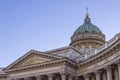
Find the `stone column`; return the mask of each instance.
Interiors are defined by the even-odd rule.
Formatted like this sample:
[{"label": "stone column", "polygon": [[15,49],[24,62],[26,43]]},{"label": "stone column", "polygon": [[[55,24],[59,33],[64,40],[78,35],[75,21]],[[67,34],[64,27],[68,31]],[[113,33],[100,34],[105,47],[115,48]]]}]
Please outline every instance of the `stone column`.
[{"label": "stone column", "polygon": [[84,76],[84,80],[89,80],[89,74],[85,74]]},{"label": "stone column", "polygon": [[12,80],[9,76],[6,80]]},{"label": "stone column", "polygon": [[71,75],[69,75],[68,80],[73,80],[73,76]]},{"label": "stone column", "polygon": [[52,74],[48,74],[48,80],[53,80],[53,75]]},{"label": "stone column", "polygon": [[116,66],[114,70],[115,80],[119,80],[119,78],[118,67],[116,69]]},{"label": "stone column", "polygon": [[61,76],[62,80],[66,80],[66,74],[65,73],[61,73]]},{"label": "stone column", "polygon": [[76,75],[74,80],[78,80],[79,79],[78,76],[77,77]]},{"label": "stone column", "polygon": [[108,66],[106,69],[107,76],[107,80],[112,80],[112,71],[111,66]]},{"label": "stone column", "polygon": [[101,80],[101,78],[100,71],[97,71],[95,72],[96,80]]},{"label": "stone column", "polygon": [[120,80],[120,61],[118,64],[118,68],[119,80]]},{"label": "stone column", "polygon": [[41,77],[42,76],[36,76],[36,79],[38,80],[42,80]]}]

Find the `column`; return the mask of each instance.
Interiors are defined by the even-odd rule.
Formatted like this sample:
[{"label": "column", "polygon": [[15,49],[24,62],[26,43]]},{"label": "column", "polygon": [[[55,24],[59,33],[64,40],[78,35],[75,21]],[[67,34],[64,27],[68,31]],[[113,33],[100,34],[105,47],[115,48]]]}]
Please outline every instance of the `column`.
[{"label": "column", "polygon": [[102,80],[107,80],[107,77],[106,70],[103,70],[102,74],[101,75]]},{"label": "column", "polygon": [[119,80],[120,80],[120,61],[118,64],[118,68]]},{"label": "column", "polygon": [[42,80],[41,77],[42,76],[35,76],[37,80]]},{"label": "column", "polygon": [[12,80],[9,76],[6,80]]},{"label": "column", "polygon": [[118,70],[118,66],[114,68],[114,70],[115,80],[119,80],[119,75]]},{"label": "column", "polygon": [[78,80],[78,75],[77,77],[76,75],[74,80]]},{"label": "column", "polygon": [[107,80],[112,80],[112,71],[111,66],[108,66],[106,69],[107,76]]},{"label": "column", "polygon": [[61,76],[62,80],[66,80],[66,74],[65,73],[61,73]]},{"label": "column", "polygon": [[69,75],[68,80],[73,80],[73,76],[71,75]]},{"label": "column", "polygon": [[95,72],[96,80],[101,80],[101,78],[100,71],[97,71]]},{"label": "column", "polygon": [[48,80],[53,80],[53,75],[52,74],[48,74]]},{"label": "column", "polygon": [[89,74],[85,74],[84,77],[85,80],[89,80]]}]

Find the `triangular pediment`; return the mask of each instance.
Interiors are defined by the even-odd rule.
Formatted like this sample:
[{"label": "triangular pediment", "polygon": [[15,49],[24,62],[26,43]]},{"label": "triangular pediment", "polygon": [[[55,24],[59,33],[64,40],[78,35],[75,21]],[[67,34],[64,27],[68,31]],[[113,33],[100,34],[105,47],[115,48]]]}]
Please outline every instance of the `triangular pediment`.
[{"label": "triangular pediment", "polygon": [[51,59],[44,58],[39,56],[33,56],[31,57],[19,65],[20,66],[27,66],[31,65],[38,64],[46,62],[51,61]]},{"label": "triangular pediment", "polygon": [[14,62],[7,67],[6,66],[5,70],[14,69],[16,68],[29,66],[34,65],[40,64],[52,61],[61,59],[61,57],[59,57],[49,54],[45,54],[45,53],[33,50],[30,51],[24,55]]}]

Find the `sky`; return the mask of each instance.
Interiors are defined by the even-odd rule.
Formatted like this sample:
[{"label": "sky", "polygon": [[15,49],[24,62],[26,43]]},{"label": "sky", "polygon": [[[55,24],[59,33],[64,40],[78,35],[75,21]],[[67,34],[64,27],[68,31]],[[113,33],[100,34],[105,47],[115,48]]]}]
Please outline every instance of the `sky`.
[{"label": "sky", "polygon": [[71,40],[70,39],[74,32],[79,26],[83,24],[86,12],[86,8],[87,6],[89,10],[88,10],[91,20],[92,23],[100,28],[100,29],[106,36],[106,41],[110,40],[115,35],[120,32],[120,0],[0,0],[0,67],[6,67],[12,63],[20,57],[25,54],[29,51],[31,50],[35,50],[42,51],[42,52],[66,46],[68,46]]}]

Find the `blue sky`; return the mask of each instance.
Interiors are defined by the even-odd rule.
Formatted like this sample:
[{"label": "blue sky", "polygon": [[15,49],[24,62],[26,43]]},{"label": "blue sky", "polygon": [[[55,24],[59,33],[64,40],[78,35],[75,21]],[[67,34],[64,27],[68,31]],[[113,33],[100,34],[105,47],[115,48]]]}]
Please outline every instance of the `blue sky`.
[{"label": "blue sky", "polygon": [[106,40],[107,40],[111,39],[114,35],[120,32],[120,0],[0,0],[0,51],[0,67],[5,67],[7,66],[30,50],[33,49],[33,50],[46,51],[66,46],[68,46],[70,42],[70,38],[76,29],[81,25],[82,25],[85,17],[86,12],[85,8],[87,7],[89,8],[89,12],[92,23],[99,27],[106,36]]}]

